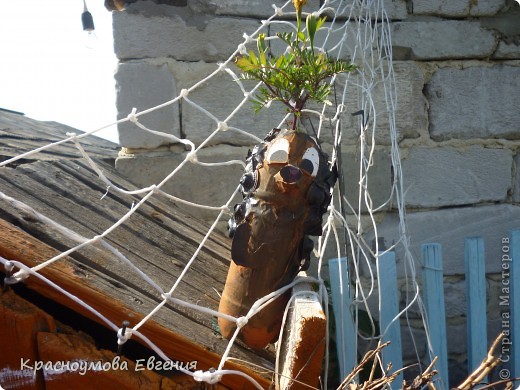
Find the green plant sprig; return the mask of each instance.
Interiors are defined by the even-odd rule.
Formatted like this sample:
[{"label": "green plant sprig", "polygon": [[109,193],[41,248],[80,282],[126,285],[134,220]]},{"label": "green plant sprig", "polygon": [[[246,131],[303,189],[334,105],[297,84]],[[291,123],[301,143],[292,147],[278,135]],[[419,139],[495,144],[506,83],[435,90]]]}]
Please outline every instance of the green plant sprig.
[{"label": "green plant sprig", "polygon": [[273,101],[281,101],[293,116],[293,129],[297,129],[297,124],[301,113],[308,101],[313,100],[320,103],[331,104],[328,100],[331,90],[331,85],[326,81],[335,75],[356,70],[356,66],[347,61],[332,59],[327,52],[314,49],[314,39],[316,33],[325,21],[325,17],[320,18],[312,14],[307,15],[305,33],[301,31],[301,9],[297,16],[297,32],[277,33],[278,38],[285,42],[288,48],[283,54],[276,56],[270,55],[265,40],[265,34],[259,34],[257,41],[257,52],[250,50],[247,54],[236,57],[236,64],[242,71],[242,79],[261,81],[263,85],[259,88],[259,93],[252,99],[255,113]]}]

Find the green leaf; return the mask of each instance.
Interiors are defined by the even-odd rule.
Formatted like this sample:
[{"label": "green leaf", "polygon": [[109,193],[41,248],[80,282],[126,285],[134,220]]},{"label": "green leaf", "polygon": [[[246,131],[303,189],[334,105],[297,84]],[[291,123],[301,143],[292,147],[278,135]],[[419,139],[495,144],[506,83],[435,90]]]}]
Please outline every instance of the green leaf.
[{"label": "green leaf", "polygon": [[313,14],[309,14],[306,19],[306,26],[307,32],[309,39],[311,48],[313,48],[314,37],[317,30],[317,19]]},{"label": "green leaf", "polygon": [[264,53],[267,51],[267,47],[265,43],[265,37],[266,37],[265,33],[260,33],[258,36],[257,40],[257,44],[258,52],[260,53]]},{"label": "green leaf", "polygon": [[306,19],[306,26],[311,48],[313,49],[314,47],[314,40],[316,32],[319,30],[325,21],[327,17],[318,18],[313,14],[309,14]]},{"label": "green leaf", "polygon": [[255,68],[247,57],[243,56],[238,56],[235,61],[235,63],[242,71],[247,72],[248,72]]},{"label": "green leaf", "polygon": [[285,58],[283,55],[279,57],[276,61],[274,65],[275,68],[281,68],[284,63]]},{"label": "green leaf", "polygon": [[249,54],[249,58],[252,65],[258,65],[259,63],[258,59],[256,55],[253,50],[250,50]]},{"label": "green leaf", "polygon": [[265,52],[260,52],[260,56],[259,60],[261,65],[264,66],[268,65],[267,64],[267,61]]},{"label": "green leaf", "polygon": [[277,33],[277,36],[286,43],[290,46],[292,45],[292,33],[289,33],[283,32],[281,33]]},{"label": "green leaf", "polygon": [[316,30],[319,30],[326,20],[326,16],[323,17],[318,19],[317,24]]}]

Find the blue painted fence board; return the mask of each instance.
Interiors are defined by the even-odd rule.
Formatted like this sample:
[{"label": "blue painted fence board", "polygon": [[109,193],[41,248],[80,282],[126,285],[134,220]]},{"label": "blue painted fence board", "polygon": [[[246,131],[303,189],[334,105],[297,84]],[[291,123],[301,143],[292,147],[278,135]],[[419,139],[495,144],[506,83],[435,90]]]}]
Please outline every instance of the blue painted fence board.
[{"label": "blue painted fence board", "polygon": [[430,337],[432,351],[434,356],[439,357],[435,367],[439,371],[439,376],[442,382],[440,388],[449,388],[446,337],[446,325],[444,299],[442,254],[440,244],[434,243],[430,244],[422,244],[421,249],[423,268],[422,276],[423,286],[423,294]]},{"label": "blue painted fence board", "polygon": [[333,308],[335,317],[337,348],[340,375],[341,379],[345,378],[357,364],[357,334],[353,319],[351,308],[351,300],[350,281],[348,267],[348,262],[345,257],[340,259],[330,259],[328,263],[330,279]]},{"label": "blue painted fence board", "polygon": [[470,373],[479,366],[487,354],[487,348],[486,293],[485,262],[484,249],[484,242],[482,238],[477,237],[466,238],[464,246],[466,283],[467,315],[468,353],[468,367]]},{"label": "blue painted fence board", "polygon": [[[439,371],[440,388],[448,388],[448,374],[442,252],[440,244],[433,243],[421,245],[423,295],[432,351],[432,356],[437,356],[438,360],[435,368]],[[486,279],[485,272],[484,241],[479,237],[465,238],[465,263],[467,290],[468,320],[468,367],[470,372],[480,365],[487,353]],[[342,378],[351,372],[357,361],[357,335],[351,305],[351,292],[347,258],[329,260],[329,268],[333,308],[335,316],[338,357],[340,368],[340,374]],[[394,371],[402,367],[402,357],[399,321],[391,322],[398,312],[399,307],[395,253],[388,253],[379,257],[377,264],[377,271],[379,278],[380,300],[380,328],[383,333],[383,340],[393,342],[382,351],[384,364],[391,362]],[[511,363],[511,377],[520,377],[520,310],[513,310],[514,304],[520,302],[520,230],[510,231],[509,242],[503,242],[502,267],[507,273],[510,290],[507,299],[510,317]],[[402,384],[402,379],[398,378],[393,384]]]},{"label": "blue painted fence board", "polygon": [[[510,276],[509,281],[511,286],[510,293],[509,305],[511,318],[510,327],[510,332],[512,343],[511,353],[512,371],[511,377],[520,377],[520,310],[513,310],[513,307],[520,307],[520,230],[514,230],[510,232],[509,242],[510,256]],[[504,269],[505,262],[504,261],[504,255],[507,253],[503,253],[502,264]],[[516,381],[514,385],[518,386],[520,381]]]},{"label": "blue painted fence board", "polygon": [[[397,281],[396,260],[394,252],[388,252],[383,255],[379,256],[376,264],[378,277],[380,302],[380,328],[383,333],[382,342],[390,341],[392,343],[382,350],[383,364],[385,369],[390,362],[392,365],[391,373],[402,368],[402,353],[400,323],[399,318],[392,322],[399,312],[399,296],[397,288]],[[403,378],[402,372],[396,378],[391,385],[392,389],[401,389]]]}]

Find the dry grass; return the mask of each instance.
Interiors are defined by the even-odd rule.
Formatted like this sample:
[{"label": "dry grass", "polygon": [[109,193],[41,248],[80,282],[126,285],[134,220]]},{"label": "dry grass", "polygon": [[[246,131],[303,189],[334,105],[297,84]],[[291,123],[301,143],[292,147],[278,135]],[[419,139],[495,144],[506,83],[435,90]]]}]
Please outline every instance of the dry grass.
[{"label": "dry grass", "polygon": [[[361,361],[350,374],[346,376],[338,388],[338,390],[371,390],[384,389],[395,380],[398,375],[410,367],[405,367],[390,374],[391,365],[388,366],[379,377],[376,377],[377,368],[382,366],[381,352],[390,342],[386,343],[379,343],[376,349],[367,352]],[[479,389],[491,389],[498,385],[503,385],[506,390],[513,389],[513,379],[493,383],[483,387],[481,382],[491,371],[495,367],[500,363],[499,357],[495,356],[495,350],[504,336],[502,332],[495,340],[490,348],[486,357],[478,367],[458,386],[452,390],[470,390],[480,385]],[[416,390],[423,389],[426,385],[429,390],[434,390],[438,388],[434,383],[434,377],[438,374],[434,368],[437,358],[435,358],[430,365],[420,374],[410,382],[403,381],[402,390]],[[355,379],[361,371],[370,367],[370,374],[368,380],[362,383],[355,383]]]}]

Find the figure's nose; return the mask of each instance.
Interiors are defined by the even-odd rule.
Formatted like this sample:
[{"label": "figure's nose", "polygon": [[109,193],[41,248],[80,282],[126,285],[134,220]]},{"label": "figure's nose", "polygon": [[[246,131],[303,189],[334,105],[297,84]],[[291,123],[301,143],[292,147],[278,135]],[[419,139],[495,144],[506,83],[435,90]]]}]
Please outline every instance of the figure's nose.
[{"label": "figure's nose", "polygon": [[285,166],[280,170],[280,174],[283,179],[285,183],[291,184],[295,183],[299,180],[301,176],[301,172],[299,168],[296,167],[291,165],[286,165],[288,166]]}]

